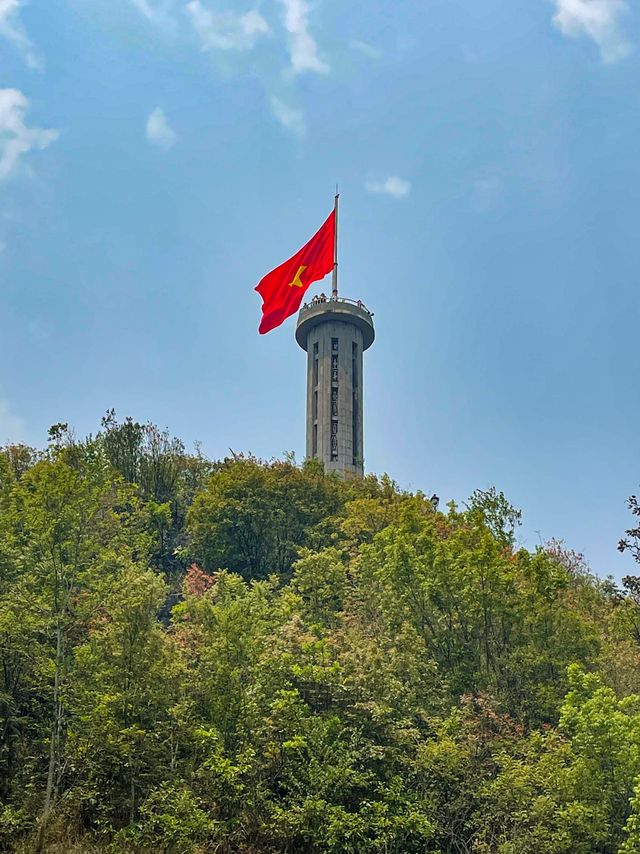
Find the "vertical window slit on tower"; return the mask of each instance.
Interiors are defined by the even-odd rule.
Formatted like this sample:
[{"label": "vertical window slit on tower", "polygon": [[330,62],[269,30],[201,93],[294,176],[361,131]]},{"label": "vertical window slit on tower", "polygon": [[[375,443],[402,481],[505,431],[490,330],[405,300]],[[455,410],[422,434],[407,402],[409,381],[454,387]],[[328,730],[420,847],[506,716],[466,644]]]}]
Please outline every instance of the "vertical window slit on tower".
[{"label": "vertical window slit on tower", "polygon": [[331,424],[331,461],[338,461],[338,381],[339,339],[334,337],[331,340],[331,414],[332,419]]},{"label": "vertical window slit on tower", "polygon": [[319,365],[318,358],[318,343],[316,342],[313,346],[313,384],[315,388],[318,384],[318,369]]},{"label": "vertical window slit on tower", "polygon": [[338,459],[338,420],[332,420],[331,425],[331,458],[333,462]]},{"label": "vertical window slit on tower", "polygon": [[356,467],[359,463],[358,427],[359,416],[358,413],[358,402],[356,390],[354,388],[352,395],[352,442],[353,464]]},{"label": "vertical window slit on tower", "polygon": [[358,384],[358,346],[356,342],[352,342],[352,443],[353,465],[356,466],[359,464],[359,437],[358,433],[359,417]]},{"label": "vertical window slit on tower", "polygon": [[313,384],[312,415],[313,424],[312,429],[312,458],[318,458],[318,426],[317,422],[318,416],[318,393],[319,371],[319,345],[317,341],[313,345]]}]

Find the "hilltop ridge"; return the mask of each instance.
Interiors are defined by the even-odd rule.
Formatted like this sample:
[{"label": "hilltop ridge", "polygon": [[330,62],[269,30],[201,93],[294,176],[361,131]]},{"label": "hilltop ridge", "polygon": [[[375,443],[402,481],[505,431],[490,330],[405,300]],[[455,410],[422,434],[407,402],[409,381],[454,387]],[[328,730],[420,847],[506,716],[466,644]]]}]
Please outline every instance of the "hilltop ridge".
[{"label": "hilltop ridge", "polygon": [[593,574],[579,555],[555,541],[530,551],[517,546],[518,512],[498,490],[476,491],[463,507],[436,508],[424,493],[402,491],[389,476],[342,479],[325,474],[318,461],[262,460],[239,454],[212,462],[154,426],[108,413],[97,436],[78,441],[64,424],[53,427],[45,451],[9,445],[0,452],[0,797],[0,843],[7,852],[428,852],[432,854],[629,854],[640,851],[640,659],[640,602],[630,578],[625,591]]}]

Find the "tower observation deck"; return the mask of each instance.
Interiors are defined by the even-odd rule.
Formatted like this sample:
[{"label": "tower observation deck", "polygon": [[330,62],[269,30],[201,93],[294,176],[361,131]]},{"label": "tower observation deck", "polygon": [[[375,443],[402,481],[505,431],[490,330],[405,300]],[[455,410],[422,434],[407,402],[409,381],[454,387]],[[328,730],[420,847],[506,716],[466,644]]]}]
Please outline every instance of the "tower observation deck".
[{"label": "tower observation deck", "polygon": [[331,299],[317,299],[304,305],[299,313],[296,329],[296,341],[307,355],[306,457],[322,460],[326,471],[336,471],[343,475],[362,476],[364,471],[363,432],[363,352],[371,346],[375,337],[372,313],[362,303],[338,297],[334,294]]}]

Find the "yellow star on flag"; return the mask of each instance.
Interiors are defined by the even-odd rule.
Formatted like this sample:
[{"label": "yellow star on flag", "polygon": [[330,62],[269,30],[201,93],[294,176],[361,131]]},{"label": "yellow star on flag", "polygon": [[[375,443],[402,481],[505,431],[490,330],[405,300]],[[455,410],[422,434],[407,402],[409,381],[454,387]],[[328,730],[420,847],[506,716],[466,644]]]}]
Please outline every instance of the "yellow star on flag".
[{"label": "yellow star on flag", "polygon": [[289,283],[289,287],[297,287],[301,288],[305,286],[304,285],[300,278],[301,274],[307,269],[307,265],[301,265],[298,269],[294,277],[293,281]]}]

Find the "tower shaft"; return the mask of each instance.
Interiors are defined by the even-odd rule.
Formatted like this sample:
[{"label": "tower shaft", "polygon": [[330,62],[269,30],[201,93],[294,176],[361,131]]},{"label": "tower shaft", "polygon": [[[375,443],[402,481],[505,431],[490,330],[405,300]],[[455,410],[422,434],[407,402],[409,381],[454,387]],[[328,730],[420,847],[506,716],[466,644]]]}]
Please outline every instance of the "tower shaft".
[{"label": "tower shaft", "polygon": [[322,460],[327,471],[336,471],[343,475],[360,476],[364,473],[363,432],[363,352],[373,343],[374,335],[372,316],[362,304],[336,298],[304,306],[299,315],[296,338],[301,347],[307,351],[306,457]]}]

